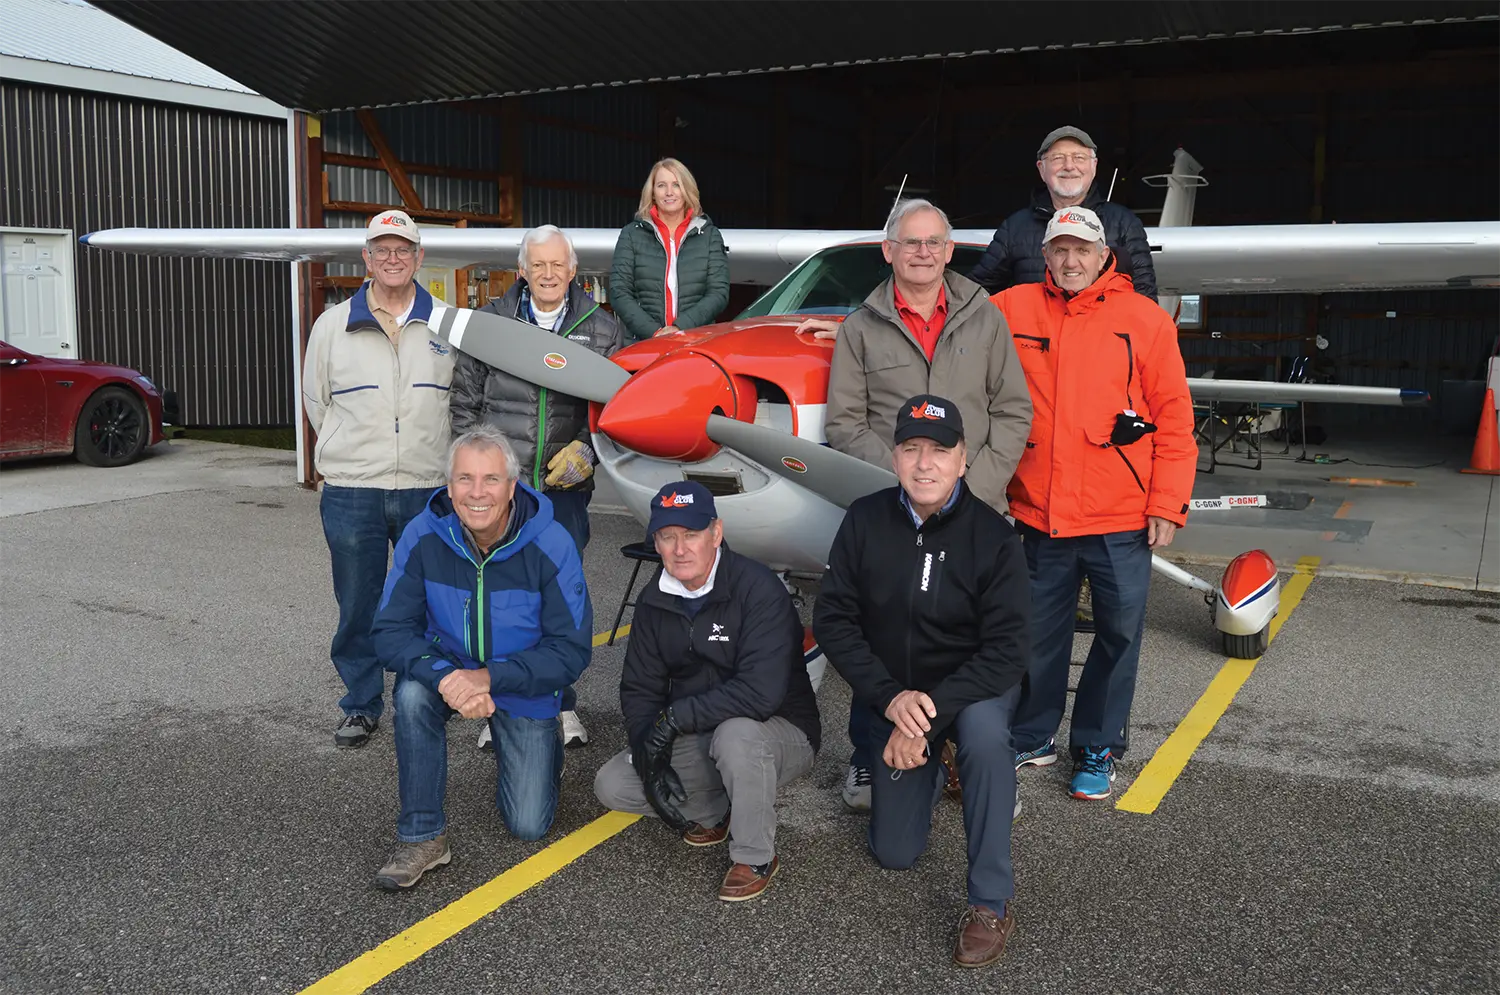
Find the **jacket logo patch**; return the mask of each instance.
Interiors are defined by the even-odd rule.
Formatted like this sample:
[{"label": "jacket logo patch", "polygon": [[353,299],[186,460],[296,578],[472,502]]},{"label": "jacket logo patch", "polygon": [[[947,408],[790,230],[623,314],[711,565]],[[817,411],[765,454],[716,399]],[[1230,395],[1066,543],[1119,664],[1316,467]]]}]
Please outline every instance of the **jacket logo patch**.
[{"label": "jacket logo patch", "polygon": [[926,419],[933,420],[946,418],[946,408],[928,403],[914,405],[910,412],[911,417],[915,419]]},{"label": "jacket logo patch", "polygon": [[680,507],[694,504],[694,498],[692,494],[684,494],[680,495],[675,492],[663,497],[660,502],[662,507],[667,508]]},{"label": "jacket logo patch", "polygon": [[435,355],[446,356],[451,353],[451,348],[438,341],[430,338],[428,342],[430,348]]},{"label": "jacket logo patch", "polygon": [[587,333],[577,332],[565,336],[568,340],[587,344],[591,342],[591,336]]},{"label": "jacket logo patch", "polygon": [[707,637],[707,641],[729,642],[729,637],[724,632],[725,626],[719,623],[712,623],[712,633]]},{"label": "jacket logo patch", "polygon": [[920,590],[924,592],[928,592],[933,559],[931,552],[924,555],[924,560],[920,586]]},{"label": "jacket logo patch", "polygon": [[544,364],[551,369],[556,370],[562,370],[567,364],[567,359],[559,353],[553,352],[546,354],[543,358]]}]

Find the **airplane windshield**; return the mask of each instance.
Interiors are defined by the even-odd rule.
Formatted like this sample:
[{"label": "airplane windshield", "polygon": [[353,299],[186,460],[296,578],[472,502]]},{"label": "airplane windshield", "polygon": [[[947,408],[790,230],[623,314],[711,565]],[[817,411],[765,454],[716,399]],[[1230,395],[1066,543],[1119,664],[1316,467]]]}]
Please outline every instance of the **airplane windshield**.
[{"label": "airplane windshield", "polygon": [[[834,247],[812,256],[765,293],[739,315],[740,319],[777,315],[799,314],[812,315],[847,315],[860,305],[875,287],[890,275],[890,270],[877,243]],[[956,246],[950,268],[966,275],[984,254],[984,247],[960,244]]]}]

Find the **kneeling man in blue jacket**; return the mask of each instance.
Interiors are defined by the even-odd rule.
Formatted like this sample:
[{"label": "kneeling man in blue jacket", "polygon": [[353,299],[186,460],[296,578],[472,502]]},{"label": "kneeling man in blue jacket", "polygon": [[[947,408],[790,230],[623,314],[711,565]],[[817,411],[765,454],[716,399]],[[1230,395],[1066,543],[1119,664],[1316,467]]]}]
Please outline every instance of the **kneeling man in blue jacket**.
[{"label": "kneeling man in blue jacket", "polygon": [[590,660],[592,612],[577,548],[566,529],[554,520],[551,501],[518,481],[518,462],[511,444],[497,430],[483,425],[456,438],[448,451],[448,486],[433,493],[425,510],[408,525],[399,542],[372,633],[379,658],[397,673],[395,733],[400,785],[399,847],[377,874],[377,885],[390,890],[412,887],[426,871],[450,862],[444,808],[447,768],[446,722],[454,716],[489,719],[498,767],[496,802],[507,829],[518,838],[535,841],[549,831],[557,806],[563,758],[559,713],[562,691],[576,681]]}]

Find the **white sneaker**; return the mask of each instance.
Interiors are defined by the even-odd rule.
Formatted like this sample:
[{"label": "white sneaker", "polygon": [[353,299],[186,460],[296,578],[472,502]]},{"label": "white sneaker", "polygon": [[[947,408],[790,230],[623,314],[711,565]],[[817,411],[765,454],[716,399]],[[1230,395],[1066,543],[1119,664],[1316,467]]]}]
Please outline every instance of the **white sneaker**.
[{"label": "white sneaker", "polygon": [[1022,803],[1018,790],[1013,811],[1013,822],[1019,819],[1019,817],[1022,811]]},{"label": "white sneaker", "polygon": [[491,729],[488,721],[484,721],[478,740],[477,745],[480,750],[493,750],[492,737]]},{"label": "white sneaker", "polygon": [[848,769],[845,782],[841,792],[842,800],[846,806],[855,811],[869,811],[871,807],[871,794],[872,774],[869,768],[850,765]]},{"label": "white sneaker", "polygon": [[587,731],[576,711],[560,711],[563,734],[564,746],[569,747],[586,745],[589,740]]}]

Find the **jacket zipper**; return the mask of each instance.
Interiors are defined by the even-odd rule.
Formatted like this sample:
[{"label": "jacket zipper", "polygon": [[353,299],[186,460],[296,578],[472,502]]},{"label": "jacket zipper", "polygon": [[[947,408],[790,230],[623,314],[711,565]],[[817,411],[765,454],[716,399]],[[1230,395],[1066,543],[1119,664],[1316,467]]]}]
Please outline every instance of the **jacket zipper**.
[{"label": "jacket zipper", "polygon": [[[908,689],[912,688],[913,682],[912,659],[912,639],[911,632],[913,627],[911,623],[915,613],[915,590],[916,586],[915,577],[909,581],[908,590],[908,599],[906,635],[906,648],[905,652],[907,685]],[[915,545],[920,550],[923,545],[923,535],[918,527]],[[917,563],[920,570],[920,556]]]},{"label": "jacket zipper", "polygon": [[1130,461],[1121,448],[1117,446],[1111,446],[1120,456],[1125,463],[1142,493],[1145,493],[1145,489],[1141,479]]},{"label": "jacket zipper", "polygon": [[1124,341],[1127,351],[1127,406],[1133,410],[1134,406],[1131,390],[1133,383],[1133,345],[1129,335],[1122,333],[1114,333]]},{"label": "jacket zipper", "polygon": [[[536,455],[534,466],[533,489],[542,491],[542,484],[540,472],[546,443],[546,406],[547,388],[539,388],[539,397],[538,416],[539,422]],[[596,303],[594,307],[578,319],[565,330],[559,333],[564,338],[577,328],[600,306]]]}]

